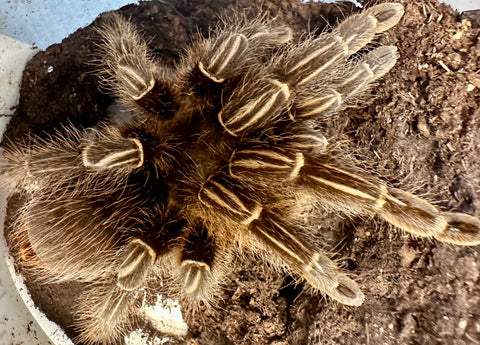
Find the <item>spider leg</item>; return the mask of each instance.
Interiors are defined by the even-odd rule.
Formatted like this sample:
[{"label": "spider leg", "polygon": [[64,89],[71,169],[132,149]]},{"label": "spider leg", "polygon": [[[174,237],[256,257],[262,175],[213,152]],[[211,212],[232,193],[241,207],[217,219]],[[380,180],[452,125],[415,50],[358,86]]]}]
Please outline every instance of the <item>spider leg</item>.
[{"label": "spider leg", "polygon": [[[368,84],[380,78],[392,68],[396,61],[396,47],[380,47],[367,54],[357,63],[351,62],[346,64],[351,67],[340,73],[338,65],[373,39],[375,33],[383,31],[396,24],[403,14],[403,7],[399,4],[385,4],[372,7],[367,11],[349,18],[338,26],[332,33],[325,33],[316,38],[311,38],[272,57],[272,61],[263,70],[249,69],[242,79],[242,87],[234,90],[218,115],[218,120],[227,132],[233,136],[245,134],[266,126],[274,121],[293,105],[292,111],[296,118],[316,117],[340,110],[342,106],[366,88]],[[239,59],[247,48],[240,44],[240,39],[222,41],[222,45],[234,40],[228,50],[231,54],[240,48],[243,53],[238,53]],[[249,42],[244,38],[245,45]],[[296,90],[294,95],[291,90]],[[235,70],[231,69],[233,75]]]},{"label": "spider leg", "polygon": [[[368,84],[381,77],[389,70],[393,67],[396,61],[396,47],[388,47],[384,47],[378,48],[369,53],[365,58],[365,62],[362,62],[355,66],[354,70],[338,83],[336,90],[347,100],[361,91],[366,89]],[[373,59],[374,56],[379,56],[378,52],[384,54],[380,56],[384,59],[378,61]],[[371,65],[367,62],[370,61]]]},{"label": "spider leg", "polygon": [[384,3],[382,4],[378,4],[366,9],[364,13],[368,15],[373,16],[377,20],[376,25],[376,32],[380,33],[388,30],[397,24],[403,15],[404,13],[404,8],[402,4],[398,3]]},{"label": "spider leg", "polygon": [[[188,216],[188,212],[184,211],[176,214],[168,213],[168,222],[164,220],[153,228],[162,233],[161,237],[156,236],[151,242],[158,256],[158,262],[155,267],[161,275],[172,277],[168,285],[169,294],[181,301],[186,301],[185,306],[187,311],[191,308],[195,310],[197,302],[201,301],[208,306],[215,302],[213,298],[218,292],[227,267],[232,259],[232,247],[218,242],[213,229],[216,225],[205,223],[201,218]],[[158,246],[159,242],[165,242],[164,238],[168,238],[167,242]]]},{"label": "spider leg", "polygon": [[135,29],[133,24],[116,13],[110,13],[103,16],[101,25],[97,26],[97,31],[102,40],[100,47],[102,55],[102,68],[99,76],[104,80],[104,84],[114,92],[128,108],[163,118],[169,118],[173,116],[177,108],[176,99],[176,92],[173,86],[173,73],[166,67],[158,65],[149,54],[147,45],[141,38]]},{"label": "spider leg", "polygon": [[215,261],[216,249],[215,241],[202,221],[198,221],[194,224],[184,229],[183,240],[180,257],[179,270],[177,279],[181,282],[182,290],[187,296],[192,296],[198,299],[208,299],[211,295],[210,291],[215,285],[215,277],[212,271]]},{"label": "spider leg", "polygon": [[284,45],[291,41],[293,37],[293,33],[291,28],[287,26],[280,24],[271,22],[273,23],[269,23],[261,25],[247,25],[244,27],[244,31],[249,31],[244,33],[248,39],[251,45],[255,55],[261,55],[266,50]]},{"label": "spider leg", "polygon": [[404,230],[419,236],[429,237],[433,237],[441,241],[458,245],[462,245],[471,246],[480,244],[480,220],[476,217],[461,213],[442,212],[426,201],[409,193],[393,188],[388,188],[383,197],[385,201],[378,213],[385,219],[392,224]]},{"label": "spider leg", "polygon": [[210,210],[215,210],[216,216],[221,215],[226,219],[235,221],[233,226],[239,231],[242,227],[264,245],[267,251],[273,251],[290,267],[307,281],[315,288],[344,304],[351,305],[360,305],[363,300],[363,296],[357,284],[338,269],[334,263],[322,252],[313,247],[296,234],[295,225],[287,223],[266,207],[246,194],[236,180],[230,177],[222,175],[213,175],[204,183],[199,192],[198,198],[206,213]]},{"label": "spider leg", "polygon": [[398,3],[385,3],[383,4],[375,5],[358,14],[349,17],[338,25],[334,31],[341,37],[348,47],[348,55],[352,55],[371,41],[376,33],[384,32],[397,24],[403,15],[404,11],[403,5]]},{"label": "spider leg", "polygon": [[[212,37],[200,39],[188,49],[186,55],[179,65],[180,74],[183,85],[183,95],[189,95],[184,100],[183,107],[189,109],[194,109],[203,114],[209,113],[204,111],[220,107],[224,101],[222,98],[223,94],[235,93],[232,100],[226,102],[242,109],[242,113],[232,119],[232,111],[227,107],[222,114],[218,114],[218,120],[232,136],[237,136],[243,129],[243,123],[252,120],[258,129],[263,123],[261,116],[265,115],[264,111],[268,111],[274,101],[269,98],[276,97],[279,93],[290,95],[283,85],[268,74],[263,77],[263,68],[254,68],[269,49],[280,46],[291,40],[292,36],[292,30],[284,25],[263,24],[258,20],[245,21],[227,29],[217,31]],[[250,90],[257,87],[261,95],[254,94],[254,101],[251,94],[244,94],[235,87],[232,91],[232,86],[236,86],[240,79],[246,72],[259,82],[254,85],[246,85],[240,90]],[[251,119],[245,112],[252,106],[260,107],[259,119]],[[277,108],[281,108],[285,105],[281,94]],[[231,126],[230,121],[241,121]],[[242,85],[246,81],[240,81]]]},{"label": "spider leg", "polygon": [[125,254],[119,267],[117,275],[117,286],[126,291],[133,291],[141,287],[144,283],[148,274],[154,263],[157,256],[155,252],[150,246],[139,239],[135,238],[128,243],[123,250],[124,250]]},{"label": "spider leg", "polygon": [[290,103],[291,95],[290,89],[288,85],[277,80],[266,76],[262,76],[261,72],[256,73],[250,72],[253,76],[255,74],[259,77],[251,78],[245,77],[244,87],[234,91],[231,96],[218,114],[218,120],[227,132],[233,136],[238,136],[263,127],[271,120],[281,115],[283,111],[287,109]]},{"label": "spider leg", "polygon": [[204,41],[205,47],[203,56],[200,57],[198,63],[198,67],[205,76],[217,83],[222,83],[225,79],[234,75],[239,65],[243,63],[245,58],[248,53],[248,48],[249,44],[246,36],[240,33],[223,33],[213,41],[207,40]]},{"label": "spider leg", "polygon": [[143,143],[138,138],[132,137],[126,137],[116,128],[112,126],[106,126],[101,130],[91,129],[87,132],[83,141],[81,157],[82,157],[82,165],[87,169],[95,171],[109,171],[114,172],[119,175],[127,175],[144,165],[145,155]]},{"label": "spider leg", "polygon": [[295,226],[284,222],[272,212],[267,210],[263,210],[259,217],[248,226],[248,230],[258,239],[266,245],[268,249],[280,254],[281,258],[313,287],[324,293],[343,304],[357,306],[362,304],[364,296],[357,284],[338,268],[336,264],[322,251],[308,244],[302,237],[295,234]]},{"label": "spider leg", "polygon": [[348,57],[348,47],[341,36],[333,34],[323,34],[316,38],[310,38],[287,50],[273,61],[271,67],[280,78],[280,80],[295,88],[307,84],[313,80],[322,78],[325,73],[347,57]]},{"label": "spider leg", "polygon": [[359,214],[377,214],[390,223],[408,232],[425,237],[433,237],[441,241],[461,245],[480,245],[480,219],[464,214],[443,212],[424,200],[409,193],[393,188],[388,187],[381,181],[374,179],[368,179],[357,174],[334,166],[330,164],[318,163],[305,168],[302,177],[309,186],[314,186],[319,192],[319,198],[335,207],[340,203],[346,205],[351,212]]},{"label": "spider leg", "polygon": [[138,316],[138,311],[140,307],[140,292],[147,282],[157,257],[155,250],[146,243],[138,238],[132,237],[123,247],[118,254],[116,273],[113,278],[107,274],[103,279],[92,284],[91,288],[81,296],[77,302],[78,317],[75,321],[75,325],[80,334],[78,339],[89,344],[108,344],[115,343],[128,333]]},{"label": "spider leg", "polygon": [[316,123],[312,122],[309,124],[307,120],[296,126],[296,122],[290,123],[280,130],[280,137],[276,140],[275,147],[281,147],[288,150],[299,151],[316,155],[323,153],[327,149],[328,141],[321,131],[315,129]]},{"label": "spider leg", "polygon": [[29,138],[21,143],[7,141],[4,145],[3,158],[1,169],[1,174],[13,182],[14,186],[25,187],[35,185],[47,185],[56,181],[65,181],[79,175],[83,171],[81,161],[80,163],[81,151],[79,145],[82,135],[80,131],[72,128],[64,131],[65,133],[54,135],[46,138],[34,137]]},{"label": "spider leg", "polygon": [[[317,39],[312,39],[281,55],[273,58],[273,62],[268,68],[260,70],[250,69],[243,78],[242,87],[234,90],[218,115],[218,120],[227,132],[233,136],[239,136],[267,126],[271,123],[290,107],[293,97],[291,89],[301,84],[316,78],[333,63],[347,55],[348,51],[340,36],[324,35]],[[327,97],[326,102],[336,102],[337,92]]]},{"label": "spider leg", "polygon": [[282,80],[295,87],[306,85],[315,80],[327,80],[330,73],[337,70],[336,66],[370,42],[376,33],[384,31],[395,25],[400,20],[404,11],[402,5],[389,3],[375,6],[366,11],[348,18],[337,26],[332,33],[324,33],[316,38],[310,38],[288,50],[277,58],[274,64],[277,74],[283,76]]},{"label": "spider leg", "polygon": [[338,75],[340,76],[325,82],[311,85],[298,93],[292,110],[295,119],[300,119],[315,118],[322,119],[347,107],[352,103],[368,89],[368,86],[385,75],[395,65],[397,58],[397,48],[393,46],[383,46],[374,49],[360,58],[358,62],[347,64],[348,68]]},{"label": "spider leg", "polygon": [[104,126],[98,129],[88,129],[82,132],[74,128],[64,128],[63,133],[58,133],[47,138],[33,137],[23,144],[7,144],[3,153],[4,160],[1,173],[13,181],[15,185],[24,187],[41,186],[48,186],[53,189],[61,188],[64,183],[80,178],[91,180],[97,179],[99,174],[106,173],[112,177],[121,178],[137,170],[143,166],[145,158],[144,146],[139,138],[123,136],[120,130],[112,126]]},{"label": "spider leg", "polygon": [[232,27],[226,28],[217,28],[217,33],[207,39],[200,39],[196,44],[191,47],[187,53],[187,58],[184,64],[200,71],[203,76],[217,84],[225,82],[227,79],[239,74],[246,66],[246,64],[253,62],[267,50],[276,47],[280,46],[290,41],[293,36],[292,30],[288,26],[277,24],[276,25],[271,22],[263,22],[258,18],[250,21],[246,20]]},{"label": "spider leg", "polygon": [[[15,145],[7,144],[3,153],[3,159],[1,169],[1,175],[16,188],[23,188],[29,190],[46,187],[55,190],[63,190],[67,184],[78,192],[83,188],[89,188],[92,193],[98,193],[101,186],[115,190],[120,186],[125,184],[129,177],[136,174],[159,176],[159,172],[164,175],[171,168],[176,139],[169,134],[167,128],[161,133],[151,133],[152,129],[139,124],[124,124],[121,128],[105,123],[93,128],[89,128],[81,131],[72,127],[65,127],[62,132],[46,138],[33,137],[27,142]],[[72,181],[81,181],[85,182],[72,184]]]},{"label": "spider leg", "polygon": [[353,214],[368,215],[378,214],[388,222],[404,230],[417,235],[436,238],[441,241],[462,245],[475,245],[480,244],[480,219],[465,214],[442,212],[426,201],[409,193],[389,187],[377,179],[363,176],[347,169],[341,168],[319,156],[314,158],[305,155],[299,151],[288,151],[278,148],[259,147],[235,152],[230,162],[230,174],[240,180],[255,184],[266,184],[270,180],[293,181],[316,191],[316,197],[320,203],[333,209]]},{"label": "spider leg", "polygon": [[98,128],[90,128],[84,131],[83,137],[80,143],[82,165],[84,170],[91,174],[106,174],[112,177],[121,178],[137,172],[143,172],[146,176],[150,173],[165,175],[171,168],[174,153],[179,140],[171,135],[168,124],[161,121],[150,120],[147,125],[140,123],[126,123],[120,128],[108,124],[104,124]]}]

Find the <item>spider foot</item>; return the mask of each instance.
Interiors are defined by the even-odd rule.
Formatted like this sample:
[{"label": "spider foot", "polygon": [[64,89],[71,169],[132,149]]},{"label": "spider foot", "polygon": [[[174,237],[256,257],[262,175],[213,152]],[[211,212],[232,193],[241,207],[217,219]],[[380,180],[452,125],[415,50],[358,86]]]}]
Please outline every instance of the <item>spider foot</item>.
[{"label": "spider foot", "polygon": [[348,55],[352,55],[371,41],[376,33],[384,32],[397,24],[405,12],[402,5],[397,3],[386,3],[373,6],[361,13],[352,16],[340,23],[334,31],[341,37],[348,47]]},{"label": "spider foot", "polygon": [[362,304],[365,297],[356,282],[349,278],[343,273],[339,272],[335,264],[321,252],[314,253],[314,255],[310,263],[303,267],[302,275],[307,282],[313,287],[326,294],[332,298],[343,304],[353,306],[359,306]]},{"label": "spider foot", "polygon": [[457,213],[443,212],[442,215],[446,220],[447,224],[443,231],[435,237],[441,241],[459,245],[474,246],[480,244],[480,220],[476,217],[465,214]]}]

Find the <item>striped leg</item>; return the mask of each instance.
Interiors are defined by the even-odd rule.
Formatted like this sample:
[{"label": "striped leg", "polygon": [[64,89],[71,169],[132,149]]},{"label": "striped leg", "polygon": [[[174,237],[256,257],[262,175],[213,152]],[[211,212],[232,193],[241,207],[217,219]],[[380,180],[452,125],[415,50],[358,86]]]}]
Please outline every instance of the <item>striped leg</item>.
[{"label": "striped leg", "polygon": [[78,316],[75,325],[80,331],[79,339],[88,344],[93,343],[106,344],[117,343],[133,324],[139,307],[138,302],[139,291],[143,287],[155,261],[157,255],[152,248],[139,239],[133,239],[122,249],[120,253],[118,270],[114,282],[109,282],[107,276],[93,285],[91,289],[84,293],[77,302]]},{"label": "striped leg", "polygon": [[144,172],[149,169],[155,170],[155,176],[159,173],[164,173],[170,169],[174,153],[176,152],[175,144],[179,140],[168,133],[160,135],[152,134],[150,124],[154,129],[157,122],[151,121],[146,124],[138,123],[127,126],[121,130],[114,126],[107,124],[95,129],[89,128],[82,133],[83,138],[80,140],[81,158],[81,163],[82,169],[92,174],[106,174],[120,178],[125,178],[132,174],[139,172]]},{"label": "striped leg", "polygon": [[278,255],[314,288],[343,304],[355,306],[359,306],[363,303],[364,295],[360,290],[359,286],[337,267],[335,263],[322,251],[313,247],[300,237],[295,234],[295,227],[284,222],[272,212],[264,209],[260,216],[249,224],[248,229],[253,235]]},{"label": "striped leg", "polygon": [[87,169],[94,171],[112,171],[125,176],[143,166],[145,158],[144,147],[141,141],[136,138],[128,138],[121,134],[116,127],[107,126],[99,130],[95,129],[89,129],[86,133],[81,156],[83,166]]},{"label": "striped leg", "polygon": [[187,52],[187,57],[188,64],[193,66],[194,69],[198,68],[202,75],[208,79],[216,83],[223,83],[228,79],[240,73],[244,69],[247,62],[252,63],[257,63],[260,56],[264,55],[266,50],[283,45],[291,40],[293,36],[292,30],[287,26],[279,24],[274,24],[270,21],[261,21],[265,18],[258,18],[251,21],[246,20],[242,23],[238,23],[232,28],[220,31],[211,38],[201,40]]},{"label": "striped leg", "polygon": [[334,68],[338,63],[348,56],[348,47],[339,35],[324,34],[314,39],[311,38],[293,47],[285,53],[277,58],[274,64],[274,67],[281,80],[294,87],[299,87],[305,85],[314,80],[322,78],[325,73],[330,69]]},{"label": "striped leg", "polygon": [[220,273],[218,269],[218,257],[216,256],[217,246],[214,239],[210,234],[203,221],[198,221],[192,226],[184,228],[183,240],[178,275],[177,279],[179,280],[182,287],[182,291],[189,297],[193,297],[199,300],[208,300],[212,295],[212,291],[218,284]]},{"label": "striped leg", "polygon": [[354,173],[326,164],[316,164],[304,170],[302,177],[307,184],[319,191],[319,198],[337,207],[349,210],[354,213],[371,214],[377,214],[390,223],[408,232],[425,237],[433,237],[441,241],[461,245],[480,245],[480,219],[464,214],[442,212],[426,201],[407,192],[385,186],[381,181],[369,180]]},{"label": "striped leg", "polygon": [[56,134],[48,138],[32,137],[26,144],[7,145],[3,154],[5,159],[2,168],[2,174],[11,178],[17,185],[30,186],[34,185],[38,186],[45,185],[62,188],[62,184],[73,179],[95,179],[95,174],[107,172],[113,176],[124,177],[143,166],[145,158],[144,146],[139,139],[125,137],[117,128],[110,126],[105,126],[99,129],[88,129],[82,132],[74,128],[65,128],[62,133]]},{"label": "striped leg", "polygon": [[133,239],[123,249],[124,254],[118,269],[117,278],[117,286],[126,291],[133,291],[140,288],[144,283],[146,278],[156,259],[156,253],[151,247],[139,239]]},{"label": "striped leg", "polygon": [[[252,73],[252,79],[247,75],[245,79],[245,86],[231,96],[219,117],[221,123],[229,133],[236,135],[240,132],[252,131],[278,117],[290,106],[292,99],[290,92],[291,88],[302,86],[322,77],[323,73],[332,68],[348,55],[348,48],[340,36],[327,34],[315,39],[310,39],[289,50],[282,55],[276,57],[270,67],[278,79],[270,79],[271,86],[264,91],[265,86],[256,84],[269,77]],[[337,108],[342,100],[337,92],[333,91],[321,100],[325,103],[323,107],[329,108],[333,106]],[[266,104],[264,105],[266,97],[274,102],[274,106]],[[281,102],[273,99],[281,95]],[[252,91],[259,89],[263,92]],[[241,124],[240,128],[237,124]]]},{"label": "striped leg", "polygon": [[383,76],[395,65],[397,58],[396,47],[392,46],[383,46],[373,50],[361,58],[358,63],[350,64],[346,70],[335,79],[322,83],[322,85],[313,85],[305,90],[297,96],[292,110],[295,119],[322,118],[335,113],[347,107],[352,103],[367,90],[369,85]]},{"label": "striped leg", "polygon": [[[403,14],[403,7],[398,4],[386,4],[372,7],[367,11],[349,18],[338,26],[333,33],[322,34],[317,38],[311,38],[295,46],[290,46],[284,53],[272,57],[266,72],[261,73],[253,69],[245,75],[242,82],[243,87],[237,90],[230,96],[218,117],[219,121],[228,133],[234,136],[247,133],[263,127],[283,114],[293,104],[292,111],[296,118],[320,117],[338,111],[371,83],[389,71],[396,62],[396,47],[380,47],[367,54],[357,63],[347,62],[346,59],[370,42],[376,33],[383,31],[396,24]],[[242,40],[238,37],[223,41],[222,49],[218,56],[225,55],[224,50],[240,58],[245,51],[248,41],[246,37]],[[338,64],[345,64],[350,67],[339,70]],[[230,60],[225,57],[224,64],[228,65]],[[291,95],[291,88],[297,91],[295,95]],[[232,41],[228,49],[225,46]]]},{"label": "striped leg", "polygon": [[226,79],[234,75],[239,66],[243,64],[245,58],[248,53],[248,41],[244,34],[236,33],[228,33],[218,37],[215,41],[206,40],[204,43],[206,47],[203,47],[204,52],[198,62],[198,67],[205,76],[217,83],[222,83]]},{"label": "striped leg", "polygon": [[282,55],[275,64],[278,72],[289,85],[300,86],[306,85],[318,78],[322,80],[340,63],[344,63],[346,58],[352,55],[371,41],[376,33],[384,31],[395,25],[401,18],[404,10],[402,5],[389,3],[375,6],[366,11],[348,18],[337,26],[332,33],[325,33],[316,38],[309,39],[292,48]]},{"label": "striped leg", "polygon": [[314,248],[299,236],[294,225],[287,223],[270,210],[248,196],[237,182],[228,176],[216,175],[209,178],[204,184],[199,192],[198,197],[206,212],[212,209],[216,216],[220,215],[227,221],[233,221],[237,224],[232,231],[237,231],[241,228],[245,229],[270,252],[274,253],[286,264],[315,288],[344,304],[357,306],[361,304],[364,297],[357,284],[340,271],[332,261],[322,252]]},{"label": "striped leg", "polygon": [[480,244],[480,219],[465,214],[442,212],[428,202],[409,193],[396,189],[388,187],[379,180],[362,176],[358,174],[317,159],[306,157],[299,151],[288,151],[280,149],[260,148],[235,152],[230,163],[230,173],[238,179],[251,183],[264,184],[268,181],[292,181],[315,191],[318,202],[325,206],[347,213],[354,214],[373,215],[377,214],[392,224],[404,230],[417,235],[435,238],[442,241],[460,245],[475,245]]},{"label": "striped leg", "polygon": [[218,120],[227,132],[233,136],[237,136],[265,127],[268,123],[281,115],[283,111],[287,109],[290,103],[291,94],[288,85],[275,79],[263,78],[259,74],[258,78],[245,78],[245,86],[234,92],[218,115]]},{"label": "striped leg", "polygon": [[253,23],[253,25],[247,25],[246,29],[249,33],[245,33],[252,47],[252,49],[255,53],[255,55],[261,56],[265,50],[275,48],[283,45],[291,41],[293,37],[293,33],[291,28],[287,26],[272,22],[266,24],[258,25],[258,23]]},{"label": "striped leg", "polygon": [[63,191],[67,193],[66,186],[75,188],[68,190],[72,197],[83,189],[92,194],[103,193],[100,187],[109,188],[113,191],[126,187],[127,180],[134,176],[144,175],[146,179],[150,178],[148,173],[149,169],[155,170],[157,174],[167,171],[171,166],[172,154],[176,148],[172,143],[175,139],[167,134],[160,137],[153,137],[143,128],[143,124],[138,124],[138,128],[133,127],[123,132],[114,126],[104,124],[96,128],[89,128],[83,131],[73,128],[63,128],[62,132],[58,133],[46,138],[30,137],[26,143],[7,144],[3,153],[0,176],[4,176],[10,180],[16,188],[32,190],[48,189],[55,193]]},{"label": "striped leg", "polygon": [[167,118],[173,116],[177,108],[175,101],[175,90],[172,85],[172,72],[163,67],[158,66],[149,55],[147,45],[138,34],[132,23],[115,13],[109,13],[103,17],[102,24],[96,29],[102,40],[100,46],[102,50],[103,70],[100,74],[108,88],[112,88],[115,95],[120,98],[127,107],[149,114]]},{"label": "striped leg", "polygon": [[[403,5],[390,3],[374,6],[364,12],[350,17],[340,24],[332,33],[321,35],[317,38],[308,40],[293,48],[279,59],[280,73],[289,85],[300,87],[300,91],[296,97],[292,108],[295,118],[316,118],[338,112],[367,89],[369,84],[380,78],[392,68],[396,61],[396,48],[388,46],[376,48],[355,62],[350,62],[346,59],[370,42],[376,33],[387,30],[396,24],[403,14]],[[343,68],[336,68],[341,63]]]},{"label": "striped leg", "polygon": [[243,78],[243,87],[235,90],[226,102],[222,99],[226,104],[218,115],[218,120],[228,133],[235,136],[260,128],[270,120],[280,115],[283,110],[289,106],[290,91],[287,85],[264,73],[262,68],[258,69],[252,66],[261,66],[262,62],[258,60],[268,49],[282,45],[291,40],[292,36],[292,30],[285,26],[272,26],[253,21],[237,28],[236,30],[224,32],[213,38],[201,40],[188,51],[186,62],[188,72],[186,80],[189,92],[215,103],[212,90],[224,91],[218,88],[232,78]]},{"label": "striped leg", "polygon": [[480,220],[476,217],[460,213],[442,212],[428,202],[409,193],[396,189],[388,188],[380,198],[382,205],[378,212],[387,221],[400,228],[416,235],[428,237],[433,237],[441,241],[458,245],[466,245],[470,246],[480,244]]},{"label": "striped leg", "polygon": [[281,133],[280,137],[276,142],[275,146],[284,148],[284,149],[292,151],[298,151],[311,154],[315,156],[324,153],[328,146],[328,142],[325,136],[320,131],[315,129],[317,123],[313,122],[309,123],[305,120],[299,125],[295,122],[289,124],[281,129]]},{"label": "striped leg", "polygon": [[403,5],[396,3],[385,3],[370,7],[363,12],[349,17],[338,25],[334,32],[339,35],[348,46],[348,55],[352,55],[371,41],[376,33],[384,32],[396,25],[404,14],[404,10]]}]

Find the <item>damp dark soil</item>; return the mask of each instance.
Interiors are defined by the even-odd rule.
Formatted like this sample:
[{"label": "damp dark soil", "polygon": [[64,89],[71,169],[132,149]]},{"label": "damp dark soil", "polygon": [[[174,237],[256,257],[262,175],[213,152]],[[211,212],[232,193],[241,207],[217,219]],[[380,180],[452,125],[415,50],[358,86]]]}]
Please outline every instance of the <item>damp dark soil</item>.
[{"label": "damp dark soil", "polygon": [[[192,344],[276,344],[457,344],[480,344],[480,248],[454,246],[427,239],[416,238],[375,219],[366,220],[334,218],[326,223],[318,223],[319,232],[331,231],[346,239],[335,245],[345,267],[361,286],[366,296],[365,304],[357,308],[343,306],[327,298],[310,294],[302,284],[295,285],[292,277],[274,271],[251,257],[236,259],[215,313],[200,313],[191,318],[188,338],[177,342]],[[406,14],[396,27],[379,36],[375,44],[397,45],[400,57],[394,69],[371,90],[371,95],[356,108],[346,110],[342,130],[372,167],[391,184],[427,198],[444,210],[480,215],[480,29],[474,11],[465,17],[436,1],[403,0]],[[40,52],[30,61],[23,75],[20,103],[6,133],[9,138],[18,140],[28,133],[44,135],[64,123],[87,127],[102,119],[113,99],[100,91],[91,61],[95,55],[96,38],[90,26],[79,30],[61,43]],[[249,8],[255,0],[178,0],[169,2],[155,1],[125,7],[118,11],[130,18],[150,41],[155,56],[168,64],[173,63],[198,30],[205,34],[218,20],[218,15],[228,7]],[[348,2],[336,4],[304,3],[293,0],[264,0],[261,5],[299,31],[314,32],[338,21],[358,9]],[[36,302],[50,318],[58,322],[72,335],[71,296],[83,288],[72,283],[59,285],[40,286],[27,278],[27,283]],[[18,198],[10,202],[9,218],[12,222]]]}]

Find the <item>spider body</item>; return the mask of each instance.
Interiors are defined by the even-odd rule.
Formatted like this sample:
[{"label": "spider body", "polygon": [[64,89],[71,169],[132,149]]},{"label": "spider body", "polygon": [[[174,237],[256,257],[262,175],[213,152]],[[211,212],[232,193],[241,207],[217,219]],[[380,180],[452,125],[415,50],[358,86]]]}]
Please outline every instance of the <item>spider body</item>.
[{"label": "spider body", "polygon": [[122,116],[116,114],[93,128],[78,130],[69,127],[47,139],[30,138],[21,145],[5,145],[3,174],[11,178],[16,188],[29,190],[29,200],[19,213],[13,237],[20,247],[30,247],[38,258],[36,273],[53,281],[76,280],[91,283],[91,287],[77,303],[77,326],[80,341],[93,344],[116,343],[129,328],[138,314],[138,293],[151,282],[166,277],[176,295],[186,301],[212,301],[235,252],[245,247],[251,248],[271,263],[305,280],[312,288],[344,304],[358,306],[365,299],[357,284],[338,268],[323,250],[310,242],[300,220],[304,213],[318,207],[350,215],[377,215],[392,224],[411,233],[461,245],[477,245],[480,241],[480,221],[472,216],[442,212],[421,198],[394,188],[353,166],[354,161],[329,143],[322,129],[341,110],[354,104],[371,83],[380,78],[395,65],[396,47],[378,47],[365,54],[354,55],[374,39],[376,33],[388,30],[400,20],[404,10],[400,4],[381,4],[348,18],[332,31],[294,43],[291,29],[262,16],[252,21],[245,20],[219,28],[208,38],[200,38],[187,49],[183,58],[175,68],[165,67],[151,57],[145,44],[131,23],[116,14],[106,15],[98,31],[102,39],[102,76],[104,85],[115,94],[126,110]]}]

